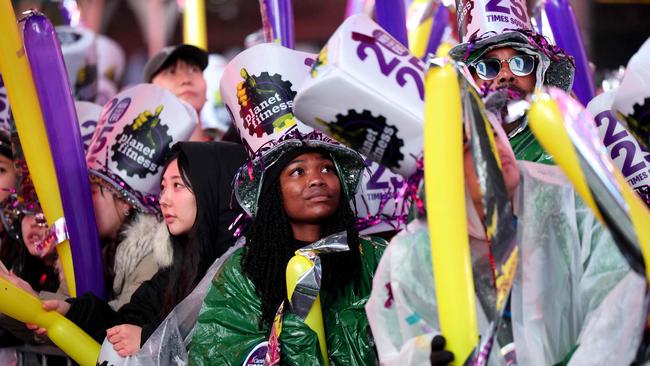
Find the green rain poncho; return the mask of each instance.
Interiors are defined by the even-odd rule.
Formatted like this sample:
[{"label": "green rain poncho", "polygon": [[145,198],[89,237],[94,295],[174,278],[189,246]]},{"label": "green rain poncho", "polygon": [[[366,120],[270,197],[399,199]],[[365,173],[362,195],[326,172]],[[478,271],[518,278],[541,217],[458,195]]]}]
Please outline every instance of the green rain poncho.
[{"label": "green rain poncho", "polygon": [[[202,306],[190,346],[190,365],[230,365],[237,366],[255,364],[255,356],[259,360],[264,357],[263,353],[256,356],[254,350],[269,339],[270,327],[260,328],[261,302],[253,284],[243,273],[240,265],[243,249],[239,249],[229,258],[221,269],[215,276]],[[386,246],[385,241],[375,238],[360,237],[360,249],[362,266],[358,283],[347,285],[336,299],[324,292],[320,293],[330,364],[341,365],[373,365],[378,364],[372,336],[364,308],[371,291],[373,275]],[[323,365],[316,335],[300,318],[290,312],[285,304],[285,311],[280,338],[281,346],[281,365]]]}]

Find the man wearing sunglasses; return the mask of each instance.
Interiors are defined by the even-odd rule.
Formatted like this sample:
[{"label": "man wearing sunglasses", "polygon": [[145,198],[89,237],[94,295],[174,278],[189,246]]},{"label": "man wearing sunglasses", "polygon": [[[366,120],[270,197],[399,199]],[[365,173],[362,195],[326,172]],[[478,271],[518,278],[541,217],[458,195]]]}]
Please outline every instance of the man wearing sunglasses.
[{"label": "man wearing sunglasses", "polygon": [[[459,33],[464,42],[451,49],[449,54],[453,59],[467,65],[468,77],[472,80],[483,97],[487,108],[500,116],[517,159],[553,164],[552,157],[544,151],[529,129],[525,113],[513,114],[509,105],[524,98],[536,88],[545,85],[555,86],[568,92],[572,87],[575,68],[572,59],[564,51],[553,45],[544,37],[534,32],[526,12],[525,3],[520,0],[501,0],[498,7],[490,6],[492,2],[476,0],[457,0],[463,9],[471,9],[466,12],[458,12]],[[498,13],[507,11],[512,19],[518,18],[520,27],[515,30],[511,21],[505,22],[496,21]]]}]

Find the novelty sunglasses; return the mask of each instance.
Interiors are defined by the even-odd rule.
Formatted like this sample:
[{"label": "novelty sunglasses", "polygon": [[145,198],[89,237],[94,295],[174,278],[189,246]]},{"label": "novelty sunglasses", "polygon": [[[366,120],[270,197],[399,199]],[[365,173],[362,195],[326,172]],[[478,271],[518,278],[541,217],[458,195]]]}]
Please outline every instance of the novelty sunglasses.
[{"label": "novelty sunglasses", "polygon": [[526,76],[531,74],[535,67],[536,58],[530,55],[522,54],[524,55],[516,55],[507,60],[502,60],[495,58],[487,58],[481,59],[469,65],[474,68],[480,79],[488,81],[495,79],[501,70],[501,66],[503,62],[507,63],[512,73],[517,76]]}]

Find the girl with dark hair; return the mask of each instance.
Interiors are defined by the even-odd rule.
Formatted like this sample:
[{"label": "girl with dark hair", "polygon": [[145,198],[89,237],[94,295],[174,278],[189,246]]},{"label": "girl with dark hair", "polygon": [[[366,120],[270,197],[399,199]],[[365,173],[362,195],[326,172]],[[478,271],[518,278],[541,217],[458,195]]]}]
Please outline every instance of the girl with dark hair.
[{"label": "girl with dark hair", "polygon": [[[164,171],[161,184],[160,207],[170,234],[173,250],[173,262],[169,268],[162,269],[150,280],[143,283],[135,292],[130,301],[117,311],[112,310],[107,304],[91,294],[68,300],[69,304],[58,301],[44,301],[45,310],[56,310],[65,315],[101,343],[105,336],[120,356],[135,354],[166,316],[200,281],[208,267],[234,243],[234,239],[228,228],[239,212],[230,205],[230,186],[237,167],[245,160],[244,149],[235,144],[218,142],[211,143],[181,142],[175,145]],[[40,328],[37,333],[45,333]]]},{"label": "girl with dark hair", "polygon": [[296,251],[333,234],[346,233],[347,241],[338,244],[347,245],[349,250],[319,254],[322,276],[320,293],[326,336],[327,356],[333,364],[368,365],[377,362],[364,307],[371,289],[374,271],[385,246],[384,240],[360,237],[355,227],[349,199],[355,192],[365,164],[360,155],[346,147],[319,140],[302,140],[292,139],[281,142],[256,159],[241,167],[235,182],[235,194],[240,204],[253,220],[242,241],[246,243],[229,258],[215,276],[200,313],[190,348],[190,362],[199,365],[248,365],[265,358],[281,364],[300,365],[318,365],[323,363],[316,333],[309,328],[287,298],[286,271],[288,263]]}]

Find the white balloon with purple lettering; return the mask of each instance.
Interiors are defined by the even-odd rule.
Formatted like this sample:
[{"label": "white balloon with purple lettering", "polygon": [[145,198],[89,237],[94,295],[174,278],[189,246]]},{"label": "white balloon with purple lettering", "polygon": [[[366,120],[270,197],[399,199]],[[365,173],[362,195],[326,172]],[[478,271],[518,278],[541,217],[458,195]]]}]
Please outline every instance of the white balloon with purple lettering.
[{"label": "white balloon with purple lettering", "polygon": [[286,48],[276,44],[267,43],[254,46],[242,52],[229,62],[223,72],[220,84],[220,90],[223,101],[231,115],[244,145],[250,155],[271,144],[287,133],[295,129],[303,133],[310,133],[313,129],[299,122],[293,114],[293,105],[295,96],[309,74],[310,68],[314,61],[315,55]]},{"label": "white balloon with purple lettering", "polygon": [[383,232],[398,230],[407,222],[410,204],[406,197],[400,197],[400,192],[404,184],[404,178],[367,158],[368,170],[364,172],[359,188],[352,205],[357,209],[357,225],[361,233],[366,235]]},{"label": "white balloon with purple lettering", "polygon": [[348,18],[338,29],[321,52],[309,79],[296,98],[295,113],[301,121],[323,131],[337,140],[406,178],[416,171],[416,159],[421,156],[423,143],[424,93],[424,64],[378,25],[365,15],[355,15]]},{"label": "white balloon with purple lettering", "polygon": [[599,135],[611,158],[614,163],[621,171],[627,182],[643,197],[647,199],[650,198],[650,151],[644,149],[629,132],[625,127],[621,121],[617,119],[617,113],[611,108],[620,89],[615,89],[604,93],[596,97],[588,104],[587,109],[593,116]]}]

